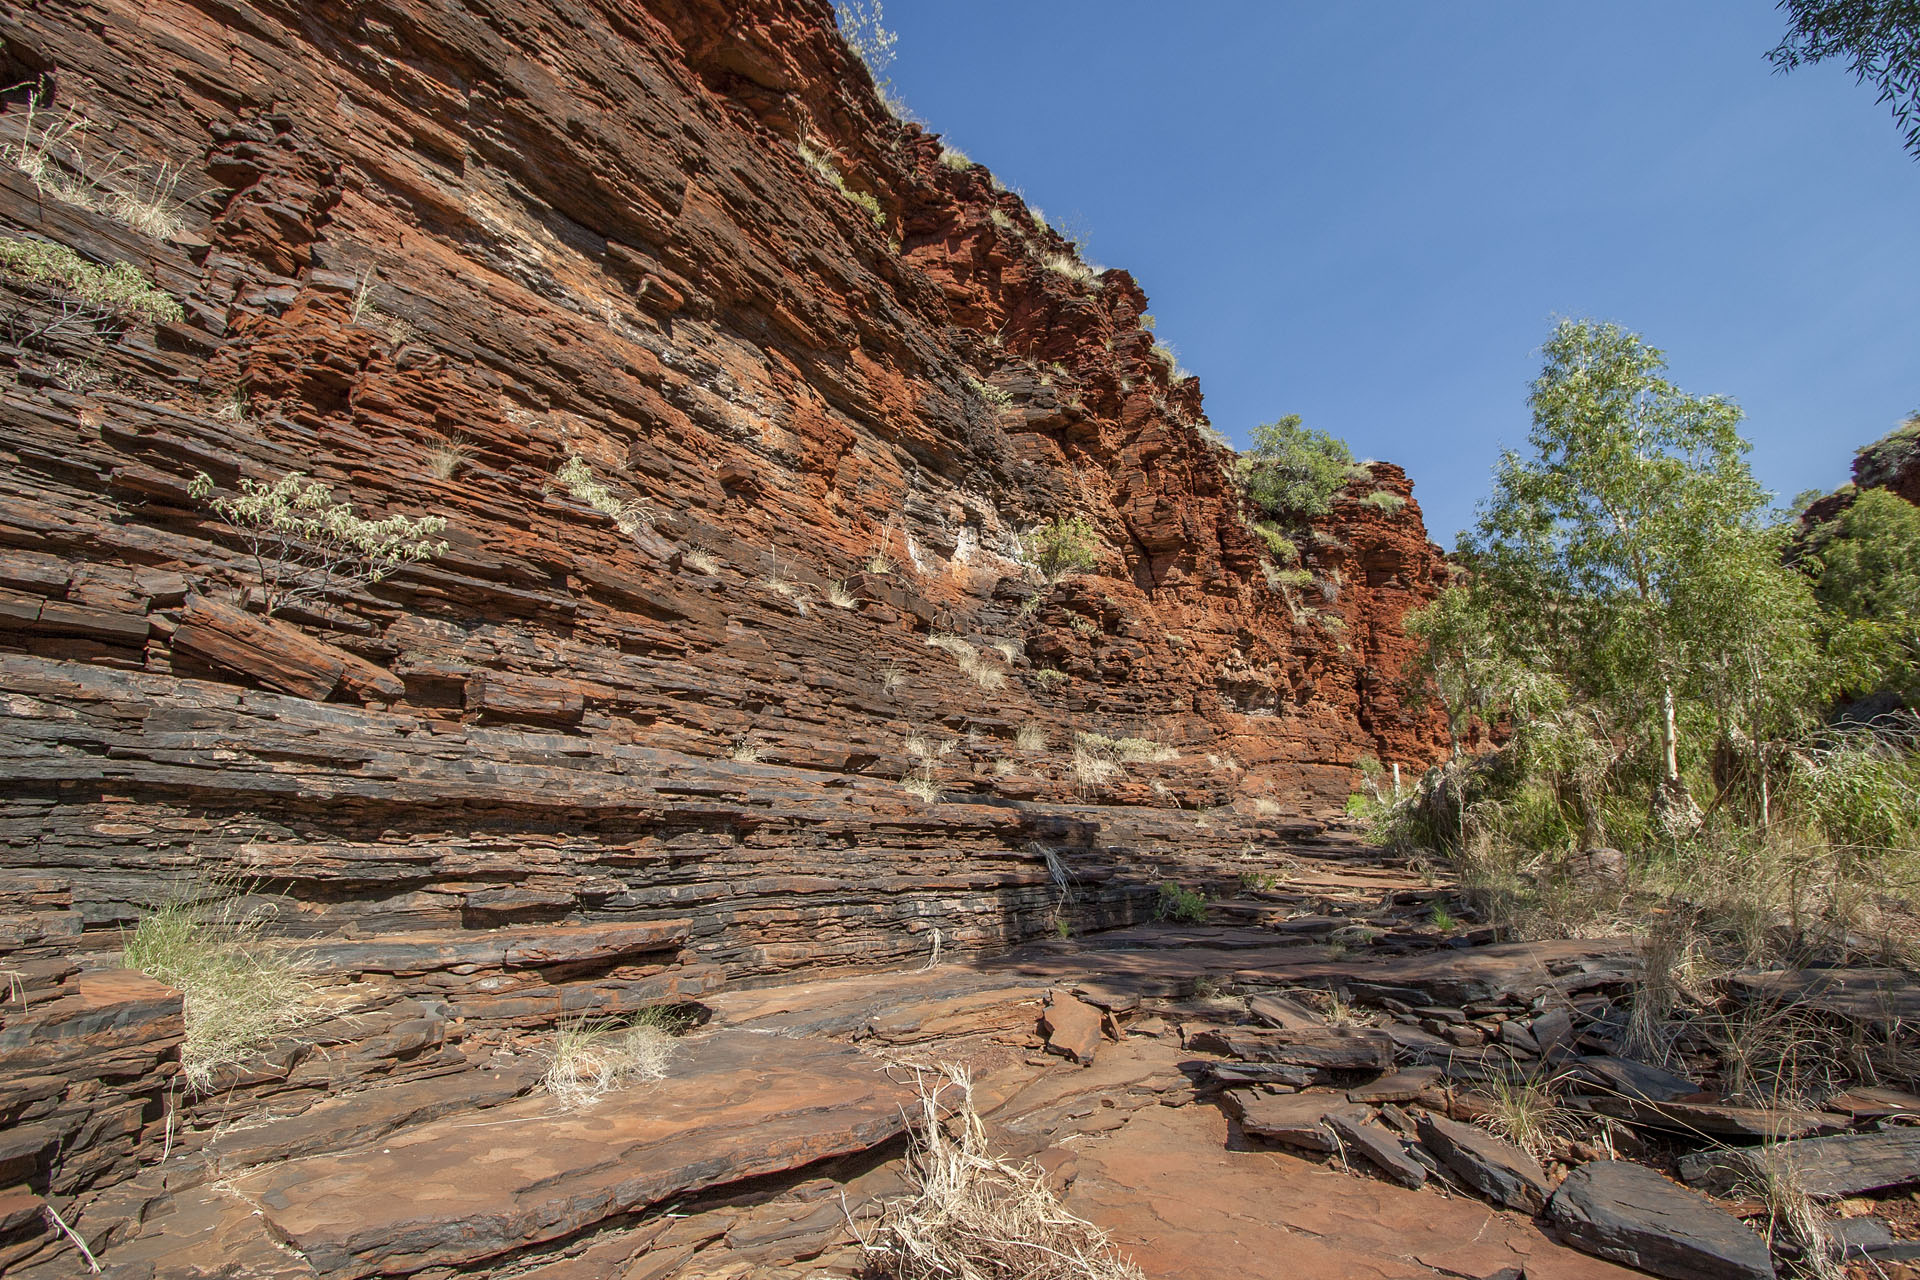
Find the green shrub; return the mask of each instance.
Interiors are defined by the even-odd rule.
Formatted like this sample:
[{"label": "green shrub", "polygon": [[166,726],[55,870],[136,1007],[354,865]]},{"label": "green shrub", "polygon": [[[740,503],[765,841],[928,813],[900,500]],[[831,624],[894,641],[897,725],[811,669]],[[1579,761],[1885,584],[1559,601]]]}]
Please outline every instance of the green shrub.
[{"label": "green shrub", "polygon": [[205,1089],[216,1068],[244,1060],[279,1036],[314,1019],[314,988],[299,957],[268,945],[261,936],[263,917],[242,912],[235,897],[223,894],[206,903],[181,898],[164,904],[140,919],[124,943],[122,963],[184,993],[185,1038],[181,1051],[182,1070],[191,1089]]},{"label": "green shrub", "polygon": [[329,485],[293,471],[272,484],[241,478],[237,497],[214,496],[214,481],[202,472],[188,485],[191,496],[207,501],[215,514],[237,533],[253,559],[260,582],[264,610],[269,616],[291,602],[346,594],[360,586],[379,582],[403,564],[428,560],[446,553],[448,542],[433,540],[447,525],[445,518],[392,516],[377,521],[358,517],[349,503],[335,498]]},{"label": "green shrub", "polygon": [[1204,895],[1174,882],[1169,881],[1160,884],[1155,918],[1193,924],[1204,923],[1207,917],[1207,900]]},{"label": "green shrub", "polygon": [[1254,428],[1254,446],[1241,460],[1242,481],[1249,499],[1266,513],[1283,518],[1301,518],[1324,514],[1331,508],[1332,499],[1349,483],[1353,457],[1344,442],[1324,431],[1304,427],[1298,414]]},{"label": "green shrub", "polygon": [[1300,559],[1298,545],[1276,525],[1268,521],[1251,521],[1249,527],[1260,538],[1277,561],[1282,565],[1292,565]]},{"label": "green shrub", "polygon": [[1085,517],[1076,515],[1071,517],[1058,517],[1026,534],[1022,543],[1028,557],[1049,579],[1071,572],[1091,570],[1098,565],[1099,536],[1091,521]]},{"label": "green shrub", "polygon": [[1902,470],[1910,464],[1915,454],[1920,453],[1920,413],[1910,417],[1897,429],[1859,451],[1856,458],[1855,470],[1862,487],[1885,486]]},{"label": "green shrub", "polygon": [[104,314],[153,322],[177,322],[185,318],[180,302],[156,287],[142,271],[127,262],[102,267],[86,261],[68,247],[41,240],[5,237],[0,239],[0,269],[30,282],[46,286]]}]

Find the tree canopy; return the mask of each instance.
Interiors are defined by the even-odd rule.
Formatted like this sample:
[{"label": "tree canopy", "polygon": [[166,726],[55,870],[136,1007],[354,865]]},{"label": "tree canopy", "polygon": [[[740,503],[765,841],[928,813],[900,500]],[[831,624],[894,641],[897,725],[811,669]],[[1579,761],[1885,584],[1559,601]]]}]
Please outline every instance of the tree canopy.
[{"label": "tree canopy", "polygon": [[1834,58],[1844,58],[1859,83],[1872,82],[1879,90],[1878,103],[1890,104],[1896,124],[1902,131],[1906,150],[1920,160],[1920,0],[1780,0],[1778,7],[1789,13],[1790,31],[1767,57],[1781,71]]},{"label": "tree canopy", "polygon": [[[1471,613],[1450,605],[1457,619],[1484,618],[1507,661],[1551,674],[1586,708],[1595,731],[1641,759],[1663,818],[1682,822],[1696,809],[1682,768],[1689,743],[1752,739],[1798,713],[1817,678],[1805,665],[1818,650],[1817,613],[1807,580],[1780,565],[1782,534],[1763,519],[1768,499],[1748,468],[1738,406],[1724,397],[1688,395],[1665,378],[1665,356],[1638,335],[1611,324],[1564,320],[1545,343],[1542,372],[1532,387],[1531,453],[1506,453],[1475,528],[1460,544],[1479,602]],[[1419,625],[1440,628],[1445,612]]]}]

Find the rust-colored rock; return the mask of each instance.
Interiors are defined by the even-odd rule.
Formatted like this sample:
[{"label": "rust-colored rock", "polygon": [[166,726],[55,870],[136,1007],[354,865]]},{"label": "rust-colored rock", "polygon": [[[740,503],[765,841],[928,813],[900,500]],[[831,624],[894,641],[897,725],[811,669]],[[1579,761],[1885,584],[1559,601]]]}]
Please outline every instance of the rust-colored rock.
[{"label": "rust-colored rock", "polygon": [[[1404,614],[1432,595],[1443,572],[1402,472],[1380,463],[1320,522],[1302,561],[1317,579],[1310,609],[1268,585],[1222,450],[1207,441],[1200,387],[1155,358],[1143,291],[1121,270],[1091,288],[1044,265],[1070,247],[978,169],[947,166],[936,138],[887,114],[821,0],[225,5],[104,1],[0,10],[0,85],[33,78],[120,166],[177,168],[180,226],[150,235],[0,169],[0,236],[35,236],[147,271],[185,316],[0,347],[0,777],[0,966],[29,975],[0,1076],[28,1138],[15,1157],[35,1190],[104,1192],[86,1229],[104,1240],[183,1187],[215,1124],[260,1107],[289,1122],[319,1102],[372,1087],[409,1089],[380,1114],[426,1114],[431,1081],[474,1071],[564,1018],[617,1016],[811,968],[912,963],[1146,920],[1165,878],[1234,880],[1215,854],[1321,836],[1363,755],[1417,768],[1442,742],[1437,719],[1400,701]],[[282,944],[308,956],[329,1016],[221,1073],[214,1097],[170,1094],[180,1004],[110,971],[124,930],[191,877],[236,886]],[[358,589],[261,617],[253,556],[188,488],[202,471],[222,487],[306,471],[367,515],[444,516],[447,553]],[[1023,561],[1020,534],[1057,515],[1085,515],[1101,532],[1097,567],[1048,583]],[[867,1015],[899,1041],[1034,1005],[1025,992]],[[179,1210],[254,1266],[287,1266],[272,1237],[207,1196]],[[103,1068],[46,1054],[94,1023],[96,998],[145,1031]],[[1092,785],[1073,769],[1076,733],[1165,744]],[[58,1249],[25,1202],[0,1235],[1,1265]],[[879,204],[883,227],[802,159],[803,145]],[[0,306],[43,319],[59,300],[6,278]],[[167,1187],[148,1186],[155,1135],[173,1147]],[[0,116],[7,143],[25,126],[17,93]]]}]

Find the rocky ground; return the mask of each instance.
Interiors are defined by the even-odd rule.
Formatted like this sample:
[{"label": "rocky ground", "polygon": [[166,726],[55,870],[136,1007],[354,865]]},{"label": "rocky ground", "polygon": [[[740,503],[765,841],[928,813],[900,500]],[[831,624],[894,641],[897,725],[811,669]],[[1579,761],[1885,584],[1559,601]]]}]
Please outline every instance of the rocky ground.
[{"label": "rocky ground", "polygon": [[[1452,888],[1336,834],[1296,841],[1249,871],[1245,893],[1214,903],[1207,924],[1159,923],[1028,945],[1003,955],[784,982],[705,997],[665,1076],[567,1111],[537,1085],[551,1046],[537,1037],[502,1044],[453,1071],[259,1107],[213,1126],[206,1142],[82,1203],[73,1225],[111,1276],[373,1276],[704,1277],[862,1274],[875,1206],[901,1193],[904,1132],[935,1066],[964,1066],[994,1147],[1012,1159],[1037,1161],[1070,1209],[1103,1227],[1153,1277],[1445,1277],[1770,1276],[1809,1262],[1762,1199],[1761,1162],[1792,1162],[1856,1275],[1913,1275],[1920,1252],[1920,1099],[1894,1088],[1854,1086],[1815,1108],[1733,1106],[1715,1085],[1619,1055],[1622,1017],[1640,962],[1629,941],[1492,942],[1486,929],[1432,923]],[[1879,970],[1739,974],[1725,987],[1732,1002],[1789,987],[1867,1040],[1900,1035],[1920,988]],[[1497,1136],[1496,1080],[1556,1080],[1563,1125],[1531,1155]],[[11,1274],[35,1278],[79,1274],[79,1253],[62,1238],[15,1262]]]}]

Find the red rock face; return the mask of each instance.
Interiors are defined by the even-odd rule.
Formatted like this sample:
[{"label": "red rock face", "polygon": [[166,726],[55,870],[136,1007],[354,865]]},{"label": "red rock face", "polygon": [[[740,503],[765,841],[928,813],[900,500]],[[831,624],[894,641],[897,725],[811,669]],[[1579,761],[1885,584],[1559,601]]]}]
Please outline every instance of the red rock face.
[{"label": "red rock face", "polygon": [[[202,681],[337,702],[343,732],[373,708],[443,729],[529,724],[562,737],[724,758],[748,738],[771,760],[841,774],[899,776],[912,729],[973,737],[940,767],[949,790],[1066,802],[1080,791],[1057,762],[994,777],[993,763],[1020,722],[1045,725],[1061,753],[1073,731],[1156,738],[1180,749],[1187,766],[1114,778],[1100,799],[1325,812],[1344,798],[1356,757],[1424,764],[1441,735],[1398,696],[1402,615],[1431,594],[1440,565],[1411,501],[1393,511],[1344,500],[1306,553],[1318,583],[1289,597],[1266,584],[1221,451],[1204,437],[1198,383],[1173,383],[1140,319],[1147,300],[1123,271],[1090,284],[1048,267],[1070,250],[977,167],[947,167],[936,139],[888,118],[819,3],[524,6],[501,18],[448,2],[225,8],[107,2],[98,21],[31,7],[0,18],[12,71],[42,75],[56,110],[90,122],[89,145],[125,148],[119,163],[181,165],[179,231],[155,237],[39,192],[21,172],[0,175],[6,225],[148,268],[188,318],[85,350],[106,379],[62,384],[56,351],[24,351],[0,426],[14,461],[4,515],[12,653],[26,657],[147,672],[136,701],[203,700]],[[367,512],[444,515],[449,553],[327,607],[262,623],[236,614],[252,566],[185,484],[202,469],[222,484],[309,470]],[[1020,562],[1019,532],[1061,513],[1089,515],[1102,536],[1098,570],[1041,586]],[[935,631],[1008,646],[1004,686],[982,690],[921,640]],[[554,479],[575,454],[638,516],[615,522]],[[883,226],[802,159],[803,147],[878,205]],[[1404,474],[1377,464],[1373,490],[1406,498]],[[844,581],[861,603],[843,611],[823,600],[826,581]],[[322,750],[295,768],[334,777],[341,761]]]},{"label": "red rock face", "polygon": [[[434,1063],[448,1037],[703,991],[726,976],[889,959],[1033,936],[1065,911],[1083,928],[1147,915],[1165,856],[1273,834],[1275,817],[1335,814],[1362,754],[1416,766],[1435,756],[1443,734],[1398,696],[1402,615],[1432,594],[1440,566],[1415,506],[1342,501],[1307,552],[1312,600],[1271,588],[1193,380],[1174,383],[1141,319],[1148,301],[1124,271],[1076,280],[1068,246],[979,168],[947,166],[937,139],[889,118],[821,3],[799,0],[459,4],[444,0],[238,4],[108,0],[0,11],[0,84],[37,78],[52,97],[35,118],[86,121],[76,160],[125,187],[160,163],[177,167],[178,226],[138,229],[0,168],[0,236],[33,235],[148,271],[186,316],[0,346],[0,698],[1,825],[9,850],[0,956],[117,949],[120,930],[187,877],[239,882],[364,995],[338,1042],[374,1042],[379,1071]],[[187,484],[204,471],[222,488],[305,470],[370,515],[444,516],[448,552],[335,600],[260,617],[257,565]],[[1100,531],[1098,569],[1042,584],[1022,561],[1020,533],[1056,515],[1086,515]],[[461,957],[460,934],[513,927],[528,951],[381,966],[407,936]],[[1075,772],[1074,734],[1155,739],[1175,757]],[[293,1056],[228,1082],[265,1091],[311,1087],[337,1069]],[[59,305],[46,289],[2,279],[0,297],[16,336]],[[580,952],[578,929],[671,922],[670,940]],[[1084,885],[1065,908],[1041,851],[1065,852]],[[607,487],[596,500],[555,476],[575,456]],[[0,115],[0,138],[18,141],[27,116],[19,93]],[[1406,497],[1405,475],[1378,464],[1371,489]],[[901,787],[917,772],[944,797],[931,804]],[[966,639],[974,659],[925,643],[938,634]]]}]

